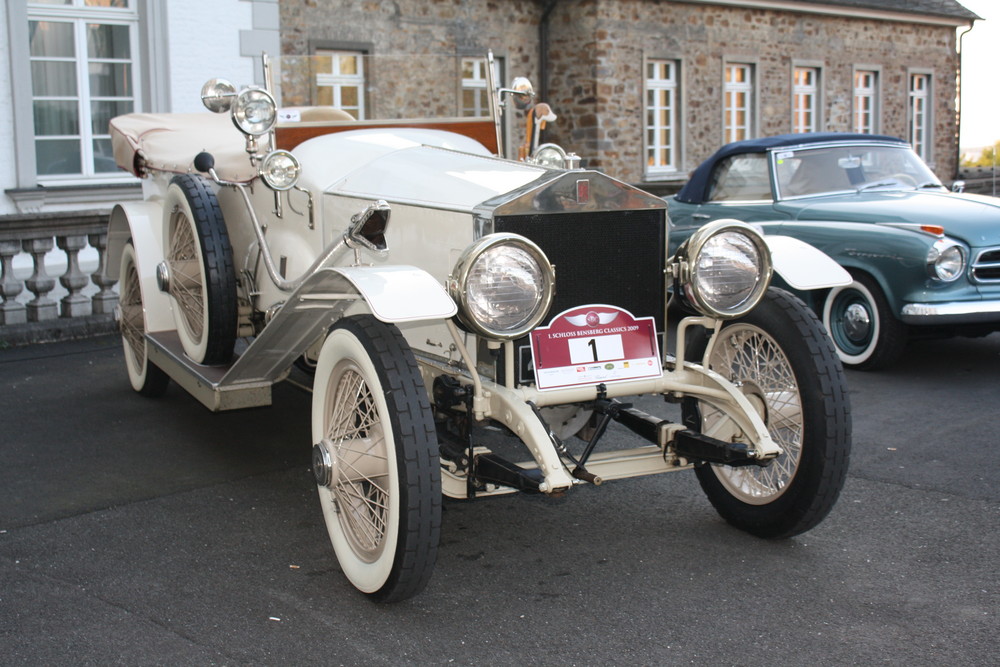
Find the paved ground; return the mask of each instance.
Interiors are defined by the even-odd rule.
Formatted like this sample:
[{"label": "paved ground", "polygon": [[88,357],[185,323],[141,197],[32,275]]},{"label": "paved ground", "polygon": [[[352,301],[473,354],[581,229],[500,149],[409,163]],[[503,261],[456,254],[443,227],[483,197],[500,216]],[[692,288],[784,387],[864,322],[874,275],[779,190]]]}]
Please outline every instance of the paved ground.
[{"label": "paved ground", "polygon": [[375,606],[354,593],[342,577],[329,548],[309,470],[308,395],[286,384],[277,388],[273,408],[213,415],[174,386],[162,400],[144,400],[129,389],[116,340],[108,338],[0,351],[0,664],[308,664],[771,665],[993,665],[1000,650],[1000,526],[998,381],[1000,334],[988,339],[916,343],[898,369],[878,374],[849,373],[855,420],[852,470],[840,502],[826,521],[807,535],[781,542],[762,541],[733,530],[719,520],[688,473],[576,489],[564,500],[518,497],[446,505],[441,554],[433,580],[421,597],[393,606]]}]

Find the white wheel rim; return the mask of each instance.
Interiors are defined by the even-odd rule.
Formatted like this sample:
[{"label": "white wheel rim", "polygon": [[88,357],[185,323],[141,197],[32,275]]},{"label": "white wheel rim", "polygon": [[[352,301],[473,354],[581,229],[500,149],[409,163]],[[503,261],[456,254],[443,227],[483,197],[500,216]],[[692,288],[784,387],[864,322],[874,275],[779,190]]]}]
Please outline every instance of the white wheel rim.
[{"label": "white wheel rim", "polygon": [[388,422],[388,408],[379,386],[375,369],[363,347],[353,335],[343,330],[335,330],[323,345],[317,365],[313,402],[313,435],[315,443],[324,441],[336,463],[334,477],[330,485],[318,487],[324,516],[332,544],[344,573],[356,588],[368,593],[378,591],[389,577],[395,557],[399,522],[399,492],[395,448]]},{"label": "white wheel rim", "polygon": [[[845,364],[854,365],[863,363],[869,359],[875,351],[881,331],[881,326],[873,295],[861,282],[854,281],[851,285],[836,288],[830,292],[824,304],[823,313],[823,323],[832,339],[839,358]],[[858,293],[868,303],[866,310],[871,313],[870,332],[871,337],[870,341],[860,352],[853,354],[845,350],[843,344],[838,340],[838,336],[847,334],[838,334],[837,330],[842,326],[834,320],[834,307],[839,301],[839,297],[847,290]]]},{"label": "white wheel rim", "polygon": [[122,264],[119,302],[120,312],[119,328],[122,336],[127,370],[134,389],[139,390],[143,387],[146,371],[146,348],[144,314],[140,283],[133,250],[130,245],[125,248]]},{"label": "white wheel rim", "polygon": [[204,262],[200,243],[196,235],[192,212],[182,191],[176,186],[171,186],[171,194],[174,200],[168,220],[167,257],[170,273],[170,284],[169,293],[171,298],[175,323],[185,351],[194,361],[199,363],[204,360],[208,343],[205,327],[208,320],[208,300],[203,266]]},{"label": "white wheel rim", "polygon": [[[785,492],[795,475],[801,457],[804,426],[800,392],[789,361],[778,344],[767,332],[751,324],[738,323],[723,329],[713,349],[710,364],[712,369],[743,388],[750,400],[761,412],[771,436],[784,452],[766,467],[750,466],[741,467],[713,466],[713,470],[724,487],[734,496],[747,504],[760,505],[772,502]],[[702,402],[703,432],[710,435],[730,432],[736,427],[722,410]]]}]

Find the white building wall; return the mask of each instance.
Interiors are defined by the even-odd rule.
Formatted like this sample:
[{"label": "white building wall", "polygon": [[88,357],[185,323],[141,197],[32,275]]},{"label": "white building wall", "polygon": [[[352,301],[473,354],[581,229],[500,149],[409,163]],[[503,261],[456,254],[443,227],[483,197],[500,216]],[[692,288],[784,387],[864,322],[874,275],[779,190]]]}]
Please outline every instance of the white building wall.
[{"label": "white building wall", "polygon": [[241,33],[253,29],[254,3],[246,0],[170,0],[167,6],[170,82],[170,98],[171,112],[190,112],[205,111],[199,96],[202,85],[212,77],[227,78],[238,86],[254,83],[254,63],[252,58],[241,54]]},{"label": "white building wall", "polygon": [[[0,50],[0,193],[4,190],[14,187],[16,183],[16,178],[14,158],[14,135],[11,75],[10,49],[3,46]],[[0,12],[0,35],[6,43],[8,32],[7,2]],[[16,212],[16,208],[12,200],[5,196],[0,196],[0,215],[9,214]]]}]

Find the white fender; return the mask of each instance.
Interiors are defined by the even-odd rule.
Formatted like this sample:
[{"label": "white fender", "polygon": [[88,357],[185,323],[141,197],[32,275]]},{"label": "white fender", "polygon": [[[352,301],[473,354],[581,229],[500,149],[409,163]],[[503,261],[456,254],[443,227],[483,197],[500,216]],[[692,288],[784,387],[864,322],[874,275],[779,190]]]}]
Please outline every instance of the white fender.
[{"label": "white fender", "polygon": [[395,266],[338,267],[334,269],[348,280],[366,300],[374,316],[382,322],[396,323],[449,318],[457,314],[457,306],[441,284],[427,272],[414,266],[399,265]]},{"label": "white fender", "polygon": [[108,236],[108,247],[105,272],[109,278],[119,280],[121,257],[126,243],[131,239],[136,252],[136,262],[139,275],[144,307],[146,332],[151,332],[173,330],[175,326],[171,312],[169,297],[158,289],[156,281],[156,266],[163,258],[160,231],[163,213],[161,203],[156,201],[118,203],[110,214]]},{"label": "white fender", "polygon": [[850,285],[852,281],[851,275],[831,258],[820,250],[800,240],[791,237],[778,235],[764,235],[763,237],[769,247],[774,269],[788,285],[797,290],[810,290]]}]

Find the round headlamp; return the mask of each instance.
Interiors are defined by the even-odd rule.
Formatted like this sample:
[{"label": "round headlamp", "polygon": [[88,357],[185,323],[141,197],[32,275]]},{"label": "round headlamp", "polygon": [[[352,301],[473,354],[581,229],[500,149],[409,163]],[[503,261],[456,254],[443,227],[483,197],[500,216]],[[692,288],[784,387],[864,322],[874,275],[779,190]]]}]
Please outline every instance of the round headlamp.
[{"label": "round headlamp", "polygon": [[682,268],[678,277],[682,293],[692,306],[705,315],[725,319],[738,317],[752,310],[763,296],[770,283],[772,268],[770,254],[764,239],[753,227],[736,220],[718,220],[707,224],[695,232],[678,250],[676,258]]},{"label": "round headlamp", "polygon": [[232,115],[235,125],[246,134],[257,136],[267,133],[273,128],[277,120],[276,104],[274,98],[265,90],[258,88],[248,88],[239,93],[232,105]]},{"label": "round headlamp", "polygon": [[476,333],[493,338],[515,339],[530,331],[546,316],[553,298],[555,279],[554,270],[542,250],[527,238],[513,234],[492,234],[484,237],[467,248],[458,261],[449,280],[449,290],[453,299],[459,304],[458,319],[465,327]]},{"label": "round headlamp", "polygon": [[559,146],[555,144],[548,143],[539,146],[532,157],[531,163],[550,168],[568,168],[567,152]]},{"label": "round headlamp", "polygon": [[267,155],[262,162],[260,168],[260,174],[265,182],[271,189],[280,191],[289,190],[297,184],[301,170],[300,164],[293,154],[284,150],[275,150]]},{"label": "round headlamp", "polygon": [[950,282],[960,278],[965,268],[965,253],[962,247],[954,241],[942,238],[937,240],[928,251],[927,260],[927,266],[928,272],[931,277],[944,282]]}]

